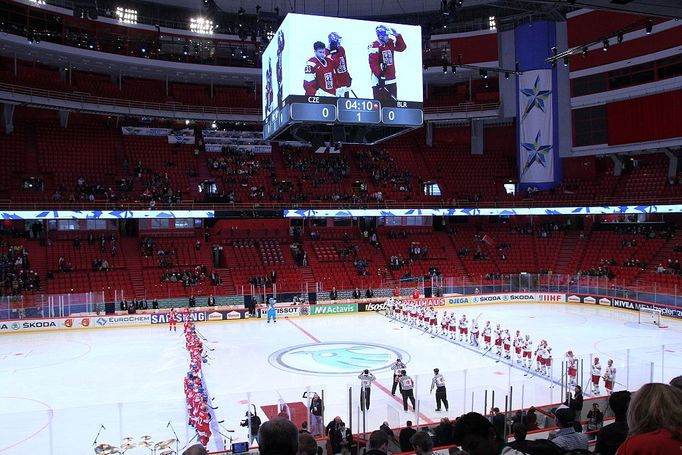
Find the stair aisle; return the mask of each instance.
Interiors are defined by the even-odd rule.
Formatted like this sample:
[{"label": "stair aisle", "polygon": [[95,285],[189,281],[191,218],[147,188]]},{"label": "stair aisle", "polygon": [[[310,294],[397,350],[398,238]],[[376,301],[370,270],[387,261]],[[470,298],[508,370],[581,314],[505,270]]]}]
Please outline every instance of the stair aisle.
[{"label": "stair aisle", "polygon": [[[143,277],[143,272],[142,263],[139,254],[139,250],[138,239],[134,238],[122,238],[121,241],[122,249],[121,253],[124,257],[126,266],[134,292],[134,299],[144,299],[146,296],[146,286]],[[124,296],[128,299],[132,299],[132,296]]]}]

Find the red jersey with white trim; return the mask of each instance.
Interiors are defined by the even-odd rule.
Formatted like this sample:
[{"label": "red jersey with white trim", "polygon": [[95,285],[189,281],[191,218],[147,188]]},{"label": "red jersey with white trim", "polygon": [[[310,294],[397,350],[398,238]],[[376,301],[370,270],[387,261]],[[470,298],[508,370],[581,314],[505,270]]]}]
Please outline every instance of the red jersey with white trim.
[{"label": "red jersey with white trim", "polygon": [[336,88],[345,87],[350,87],[351,83],[351,77],[348,71],[346,55],[345,50],[343,46],[339,46],[335,51],[326,50],[326,55],[328,59],[333,59],[336,63],[336,67],[334,71],[334,82]]},{"label": "red jersey with white trim", "polygon": [[321,60],[314,56],[307,60],[305,67],[304,82],[303,84],[306,96],[324,96],[328,94],[332,96],[336,96],[336,89],[334,75],[337,63],[333,59],[327,58]]},{"label": "red jersey with white trim", "polygon": [[396,73],[394,61],[394,52],[402,52],[407,48],[406,44],[401,34],[397,34],[394,39],[390,39],[383,45],[378,39],[372,43],[368,48],[369,58],[369,64],[372,74],[372,84],[377,86],[380,77],[382,77],[381,63],[384,65],[383,76],[386,82],[394,81],[396,78]]}]

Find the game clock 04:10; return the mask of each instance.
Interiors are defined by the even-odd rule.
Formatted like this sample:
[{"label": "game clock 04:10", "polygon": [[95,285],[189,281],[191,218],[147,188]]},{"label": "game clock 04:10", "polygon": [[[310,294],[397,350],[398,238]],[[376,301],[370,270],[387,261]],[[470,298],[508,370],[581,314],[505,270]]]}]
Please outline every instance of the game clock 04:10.
[{"label": "game clock 04:10", "polygon": [[342,98],[337,100],[337,113],[339,122],[344,123],[379,124],[381,121],[381,104],[378,100],[366,99]]}]

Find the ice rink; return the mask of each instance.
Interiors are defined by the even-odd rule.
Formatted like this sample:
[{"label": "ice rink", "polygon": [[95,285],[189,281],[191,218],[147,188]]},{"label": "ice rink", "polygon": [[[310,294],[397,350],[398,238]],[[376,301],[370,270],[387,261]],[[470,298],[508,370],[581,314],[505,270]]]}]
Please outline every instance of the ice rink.
[{"label": "ice rink", "polygon": [[[290,318],[269,324],[262,319],[197,324],[197,328],[208,340],[210,363],[204,366],[204,377],[215,408],[214,426],[227,436],[214,435],[208,449],[221,449],[228,436],[244,441],[247,431],[238,425],[251,402],[263,420],[280,401],[292,403],[295,413],[307,406],[306,391],[324,392],[326,422],[339,414],[354,430],[374,430],[385,420],[398,427],[408,419],[424,423],[493,405],[504,408],[506,396],[514,409],[533,404],[547,404],[561,400],[561,360],[569,348],[583,359],[585,381],[592,354],[600,357],[603,366],[612,357],[618,369],[616,389],[634,389],[651,380],[659,382],[682,374],[682,322],[664,319],[665,328],[638,324],[638,313],[592,305],[564,304],[511,304],[450,307],[446,311],[486,321],[530,334],[533,340],[547,339],[553,350],[555,364],[551,381],[498,359],[492,352],[486,354],[418,331],[374,313]],[[0,338],[0,454],[93,454],[93,439],[101,429],[98,441],[119,446],[122,438],[149,435],[154,442],[174,438],[169,421],[179,437],[179,451],[195,433],[188,428],[182,381],[190,363],[181,331],[169,334],[167,326],[6,335]],[[415,378],[419,412],[404,412],[398,394],[391,396],[392,375],[389,366],[399,354],[406,361],[408,374]],[[445,375],[450,405],[449,412],[435,412],[435,400],[429,390],[435,366]],[[364,423],[359,410],[359,372],[368,367],[377,377]],[[137,447],[126,452],[133,455],[149,453],[148,449]]]}]

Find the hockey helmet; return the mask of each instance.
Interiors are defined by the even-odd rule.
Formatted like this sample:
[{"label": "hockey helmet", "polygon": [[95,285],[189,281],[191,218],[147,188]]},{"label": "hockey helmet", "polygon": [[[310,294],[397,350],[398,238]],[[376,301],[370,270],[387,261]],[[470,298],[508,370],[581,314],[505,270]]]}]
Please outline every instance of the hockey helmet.
[{"label": "hockey helmet", "polygon": [[384,25],[380,25],[376,27],[376,33],[378,38],[382,43],[386,43],[388,41],[389,37],[389,28]]},{"label": "hockey helmet", "polygon": [[434,370],[433,370],[435,374],[438,374],[439,372],[439,368],[434,368]]},{"label": "hockey helmet", "polygon": [[609,366],[613,364],[613,359],[609,359],[607,362]]},{"label": "hockey helmet", "polygon": [[599,362],[599,358],[597,356],[596,358],[595,356],[594,361],[595,364]]},{"label": "hockey helmet", "polygon": [[334,32],[333,32],[328,35],[328,39],[330,43],[336,43],[338,44],[342,39],[342,38],[338,33]]},{"label": "hockey helmet", "polygon": [[369,374],[369,370],[367,369],[366,369],[362,372],[365,374]]},{"label": "hockey helmet", "polygon": [[573,356],[573,352],[574,351],[571,350],[567,351],[567,356]]}]

